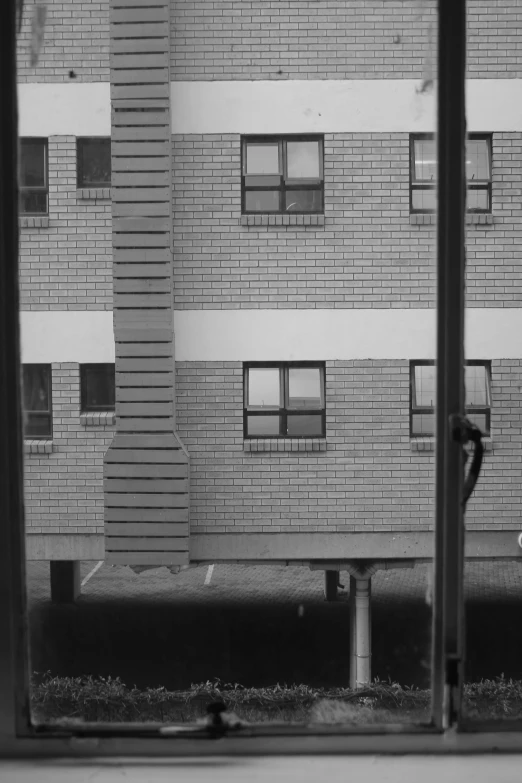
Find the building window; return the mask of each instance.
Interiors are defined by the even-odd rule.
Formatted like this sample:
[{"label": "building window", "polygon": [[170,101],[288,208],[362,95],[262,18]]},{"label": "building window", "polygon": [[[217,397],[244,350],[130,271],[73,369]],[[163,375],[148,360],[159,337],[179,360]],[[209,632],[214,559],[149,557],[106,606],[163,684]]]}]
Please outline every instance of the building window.
[{"label": "building window", "polygon": [[20,214],[27,215],[39,215],[48,213],[48,152],[47,139],[37,138],[26,138],[20,140],[19,189]]},{"label": "building window", "polygon": [[77,182],[78,188],[96,188],[109,187],[111,183],[111,142],[110,138],[77,138]]},{"label": "building window", "polygon": [[81,412],[86,413],[106,411],[115,411],[115,364],[86,364],[80,366],[81,408]]},{"label": "building window", "polygon": [[[410,432],[412,437],[434,437],[435,429],[436,368],[432,361],[417,361],[410,364]],[[465,367],[465,397],[466,415],[481,431],[483,435],[490,435],[490,426],[491,398],[490,394],[491,366],[489,362],[481,361],[467,361]]]},{"label": "building window", "polygon": [[22,368],[24,437],[28,439],[52,439],[52,374],[51,365],[25,364]]},{"label": "building window", "polygon": [[[433,212],[436,208],[436,142],[432,135],[426,134],[410,135],[410,212]],[[492,142],[492,135],[470,134],[466,144],[467,212],[491,212],[492,180],[491,176]]]},{"label": "building window", "polygon": [[324,209],[323,138],[315,136],[302,136],[272,137],[250,137],[242,139],[242,210],[243,214],[268,213],[322,213]]},{"label": "building window", "polygon": [[244,438],[296,438],[325,437],[325,364],[306,362],[308,363],[259,363],[244,365]]}]

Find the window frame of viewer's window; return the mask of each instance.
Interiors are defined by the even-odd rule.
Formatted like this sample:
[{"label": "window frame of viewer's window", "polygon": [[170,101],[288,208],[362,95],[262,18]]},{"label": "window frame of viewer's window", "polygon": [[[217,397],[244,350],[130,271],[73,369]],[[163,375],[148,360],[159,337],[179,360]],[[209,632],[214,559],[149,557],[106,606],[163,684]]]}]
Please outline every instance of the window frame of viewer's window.
[{"label": "window frame of viewer's window", "polygon": [[[20,216],[29,217],[45,216],[49,214],[49,175],[48,152],[48,139],[44,137],[20,137],[20,174],[22,174],[22,160],[24,147],[31,145],[37,145],[41,147],[43,154],[43,174],[44,184],[40,186],[27,186],[22,184],[22,176],[20,176],[19,192],[20,196]],[[45,209],[37,211],[26,211],[22,209],[23,199],[24,194],[45,194]]]},{"label": "window frame of viewer's window", "polygon": [[[80,365],[80,412],[82,413],[115,412],[115,363],[85,363]],[[110,383],[112,379],[112,404],[95,405],[89,398],[89,388],[88,377],[90,373],[111,376],[104,379]]]},{"label": "window frame of viewer's window", "polygon": [[[317,438],[324,439],[326,435],[326,367],[324,362],[304,361],[290,361],[286,362],[248,362],[243,365],[243,393],[244,397],[243,420],[243,435],[245,440],[266,439],[304,439]],[[291,370],[319,370],[320,396],[320,405],[316,407],[296,406],[290,403],[290,376]],[[279,370],[279,406],[271,406],[251,405],[249,399],[251,370],[266,370]],[[312,434],[300,433],[288,433],[288,419],[294,416],[300,417],[307,416],[320,417],[320,431]],[[279,421],[279,433],[264,433],[251,434],[248,430],[249,417],[260,418],[268,418],[277,417]]]},{"label": "window frame of viewer's window", "polygon": [[[324,214],[324,134],[281,134],[279,135],[247,135],[241,136],[241,210],[244,215]],[[318,156],[319,176],[306,178],[291,178],[287,176],[288,164],[288,144],[293,142],[313,142],[318,144]],[[247,151],[248,145],[265,146],[278,146],[278,173],[264,174],[248,174],[247,167],[248,156]],[[304,210],[285,207],[285,195],[300,191],[311,191],[320,194],[320,204],[317,208]],[[279,193],[278,209],[247,209],[247,192],[262,192]]]},{"label": "window frame of viewer's window", "polygon": [[[435,192],[436,188],[435,180],[415,179],[415,141],[434,141],[434,133],[411,133],[409,137],[409,184],[410,214],[433,214],[435,209],[414,207],[414,191],[424,191]],[[489,177],[484,180],[467,180],[468,202],[470,195],[470,191],[479,191],[487,193],[487,208],[474,208],[467,205],[467,214],[492,214],[492,179],[493,163],[492,159],[493,133],[468,133],[466,142],[485,141],[488,155]],[[435,158],[434,165],[435,170],[437,165]]]},{"label": "window frame of viewer's window", "polygon": [[[77,188],[82,189],[98,189],[111,187],[112,172],[111,167],[111,137],[106,137],[97,136],[93,137],[77,137],[76,142],[77,178]],[[109,175],[107,180],[89,181],[85,181],[85,173],[86,165],[84,155],[86,148],[90,145],[94,146],[101,143],[108,144],[109,160]]]}]

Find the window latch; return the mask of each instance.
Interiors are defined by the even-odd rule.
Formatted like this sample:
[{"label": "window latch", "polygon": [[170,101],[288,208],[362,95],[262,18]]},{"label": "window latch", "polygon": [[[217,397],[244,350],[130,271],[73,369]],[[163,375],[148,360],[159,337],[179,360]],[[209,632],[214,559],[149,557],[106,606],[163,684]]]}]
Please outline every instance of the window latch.
[{"label": "window latch", "polygon": [[160,729],[161,736],[183,735],[189,738],[205,738],[218,739],[240,730],[244,728],[246,724],[233,712],[228,712],[225,703],[221,701],[217,701],[206,705],[207,716],[195,725],[189,726],[167,726]]},{"label": "window latch", "polygon": [[470,456],[464,446],[470,442],[474,445],[472,461],[464,482],[462,504],[464,510],[467,503],[477,483],[479,476],[483,459],[484,447],[482,440],[482,431],[466,417],[459,414],[452,414],[450,417],[450,424],[452,439],[462,445],[464,466]]}]

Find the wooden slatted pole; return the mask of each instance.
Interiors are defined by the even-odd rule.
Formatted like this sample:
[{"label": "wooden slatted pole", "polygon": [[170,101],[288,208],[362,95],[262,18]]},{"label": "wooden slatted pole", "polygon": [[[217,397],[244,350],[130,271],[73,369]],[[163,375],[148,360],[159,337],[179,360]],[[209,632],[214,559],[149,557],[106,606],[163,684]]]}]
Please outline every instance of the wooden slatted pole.
[{"label": "wooden slatted pole", "polygon": [[116,350],[116,433],[104,461],[106,562],[133,565],[179,565],[189,563],[189,518],[188,455],[175,433],[173,319],[170,76],[170,2],[164,0],[111,0],[112,207],[113,239],[114,326]]}]

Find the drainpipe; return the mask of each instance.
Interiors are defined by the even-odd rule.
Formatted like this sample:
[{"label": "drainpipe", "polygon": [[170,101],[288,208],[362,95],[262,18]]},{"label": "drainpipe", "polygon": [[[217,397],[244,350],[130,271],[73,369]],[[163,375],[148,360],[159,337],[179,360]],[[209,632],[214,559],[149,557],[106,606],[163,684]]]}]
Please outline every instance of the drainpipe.
[{"label": "drainpipe", "polygon": [[346,567],[350,574],[350,687],[354,689],[363,687],[371,682],[371,577],[378,569],[378,565],[356,564],[351,564]]}]

